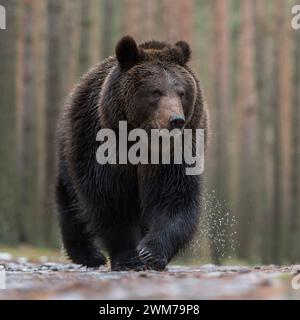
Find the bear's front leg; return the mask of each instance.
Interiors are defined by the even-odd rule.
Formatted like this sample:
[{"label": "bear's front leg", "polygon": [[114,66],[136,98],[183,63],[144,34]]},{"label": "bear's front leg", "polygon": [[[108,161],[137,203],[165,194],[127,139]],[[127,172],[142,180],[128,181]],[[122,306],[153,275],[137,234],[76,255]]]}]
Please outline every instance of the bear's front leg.
[{"label": "bear's front leg", "polygon": [[137,249],[139,257],[147,267],[149,269],[160,270],[164,270],[168,263],[180,249],[184,248],[192,238],[197,228],[200,212],[200,194],[201,178],[198,176],[187,176],[183,166],[177,165],[164,165],[155,174],[143,170],[140,182],[140,197],[143,214],[144,223],[148,226],[149,230],[145,237],[140,242]]},{"label": "bear's front leg", "polygon": [[130,270],[141,271],[146,269],[142,261],[138,257],[136,250],[136,246],[137,246],[141,238],[139,227],[137,220],[133,219],[129,215],[123,217],[125,221],[126,217],[128,224],[114,224],[113,228],[110,228],[110,233],[103,239],[107,247],[111,262],[111,267],[112,271],[123,271]]}]

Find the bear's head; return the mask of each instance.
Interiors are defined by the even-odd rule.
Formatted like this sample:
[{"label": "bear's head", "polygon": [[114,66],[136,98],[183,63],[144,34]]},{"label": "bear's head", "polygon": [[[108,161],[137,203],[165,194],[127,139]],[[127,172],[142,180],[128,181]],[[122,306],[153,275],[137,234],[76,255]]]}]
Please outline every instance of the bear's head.
[{"label": "bear's head", "polygon": [[119,41],[116,47],[116,62],[106,79],[101,92],[100,103],[103,107],[103,115],[102,119],[105,126],[112,127],[117,126],[117,122],[124,119],[128,124],[128,128],[132,129],[137,128],[141,128],[146,130],[155,129],[170,129],[177,128],[182,129],[187,126],[192,116],[197,95],[197,85],[194,77],[191,73],[186,65],[191,55],[191,51],[189,45],[183,41],[178,42],[172,45],[162,42],[153,41],[147,42],[138,46],[133,38],[126,36]]}]

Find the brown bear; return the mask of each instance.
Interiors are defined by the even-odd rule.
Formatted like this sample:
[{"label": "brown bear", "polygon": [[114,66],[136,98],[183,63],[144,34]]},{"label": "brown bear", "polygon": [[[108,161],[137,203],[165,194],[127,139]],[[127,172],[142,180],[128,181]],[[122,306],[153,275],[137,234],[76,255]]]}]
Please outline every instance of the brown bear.
[{"label": "brown bear", "polygon": [[72,261],[89,267],[97,267],[106,263],[106,259],[100,248],[105,250],[110,258],[112,270],[143,270],[148,269],[163,270],[176,253],[190,241],[197,227],[201,206],[201,195],[202,175],[186,175],[185,170],[186,164],[113,164],[100,165],[96,160],[96,153],[100,143],[96,141],[97,132],[103,128],[109,128],[117,132],[119,121],[127,121],[128,129],[142,128],[148,131],[152,129],[189,128],[193,130],[200,128],[204,129],[206,138],[208,129],[208,113],[204,103],[198,79],[187,64],[191,55],[190,47],[184,40],[172,45],[163,42],[151,41],[138,45],[132,37],[124,36],[116,46],[116,55],[108,58],[93,68],[81,79],[68,98],[57,130],[57,159],[56,200],[64,248]]}]

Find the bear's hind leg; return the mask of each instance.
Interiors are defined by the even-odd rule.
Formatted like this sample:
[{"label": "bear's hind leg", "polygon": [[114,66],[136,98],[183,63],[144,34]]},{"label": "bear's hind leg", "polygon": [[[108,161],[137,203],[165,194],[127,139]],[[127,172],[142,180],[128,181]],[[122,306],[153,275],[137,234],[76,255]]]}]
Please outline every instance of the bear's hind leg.
[{"label": "bear's hind leg", "polygon": [[71,183],[67,184],[63,178],[59,176],[56,187],[56,200],[63,243],[67,254],[74,263],[83,265],[89,267],[98,267],[106,263],[106,259],[96,246],[95,243],[95,238],[93,232],[89,231],[87,223],[80,218],[80,212],[81,210],[80,205],[75,195],[75,190],[72,190]]},{"label": "bear's hind leg", "polygon": [[72,221],[65,216],[61,216],[60,223],[63,241],[64,247],[68,256],[74,263],[83,265],[89,267],[98,267],[102,265],[106,264],[106,259],[96,246],[94,242],[94,235],[86,230],[85,224],[81,221]]}]

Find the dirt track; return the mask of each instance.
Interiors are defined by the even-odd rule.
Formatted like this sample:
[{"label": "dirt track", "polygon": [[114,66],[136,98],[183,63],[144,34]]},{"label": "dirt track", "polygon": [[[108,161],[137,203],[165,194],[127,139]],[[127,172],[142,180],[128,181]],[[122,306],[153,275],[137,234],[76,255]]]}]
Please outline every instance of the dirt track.
[{"label": "dirt track", "polygon": [[258,267],[224,266],[220,267],[211,265],[207,265],[191,267],[170,266],[166,272],[110,272],[106,268],[96,269],[87,269],[76,265],[55,263],[36,264],[30,263],[19,263],[0,261],[0,264],[5,265],[7,290],[0,290],[0,299],[300,299],[300,291],[292,288],[291,281],[296,269],[291,267],[280,267],[272,266]]}]

